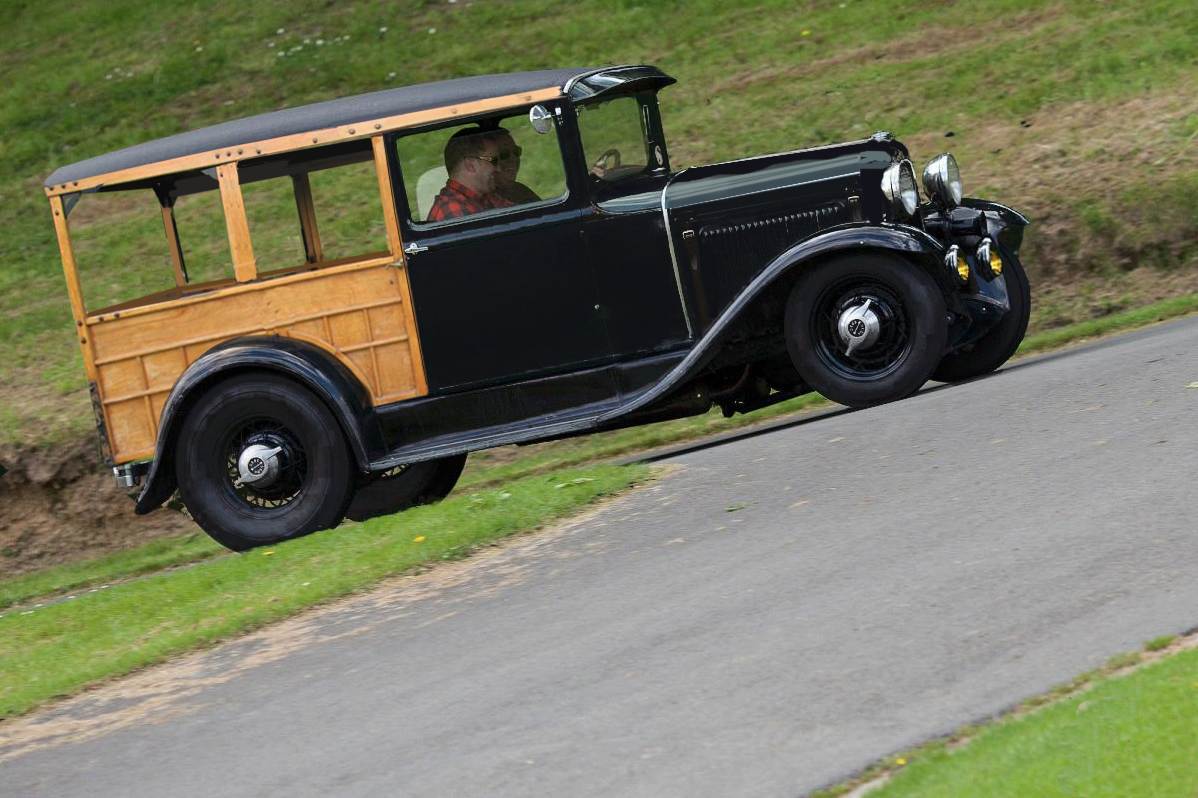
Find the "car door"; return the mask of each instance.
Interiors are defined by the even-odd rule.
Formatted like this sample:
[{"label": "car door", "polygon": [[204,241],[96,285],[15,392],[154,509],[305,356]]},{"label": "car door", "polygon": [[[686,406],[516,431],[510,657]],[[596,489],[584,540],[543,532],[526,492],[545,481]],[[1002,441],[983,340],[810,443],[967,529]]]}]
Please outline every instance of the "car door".
[{"label": "car door", "polygon": [[506,117],[481,120],[478,126],[487,131],[503,128],[524,154],[519,165],[520,186],[527,191],[517,204],[441,222],[427,222],[431,186],[446,184],[442,152],[450,136],[464,128],[460,125],[397,138],[393,148],[403,181],[397,195],[414,308],[430,393],[441,393],[580,370],[609,361],[610,351],[600,312],[594,275],[585,249],[580,208],[582,193],[567,176],[556,128],[544,135],[533,132],[523,111]]},{"label": "car door", "polygon": [[589,169],[588,202],[584,216],[586,237],[613,352],[618,359],[631,360],[688,347],[691,337],[677,267],[670,250],[670,241],[663,212],[662,193],[670,178],[652,95],[603,97],[581,104],[576,116],[582,156]]}]

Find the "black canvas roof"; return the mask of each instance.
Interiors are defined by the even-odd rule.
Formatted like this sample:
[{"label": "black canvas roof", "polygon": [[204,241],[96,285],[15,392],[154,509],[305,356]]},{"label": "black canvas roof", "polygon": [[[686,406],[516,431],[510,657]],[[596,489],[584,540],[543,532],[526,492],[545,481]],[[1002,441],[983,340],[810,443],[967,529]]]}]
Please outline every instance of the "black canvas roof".
[{"label": "black canvas roof", "polygon": [[564,87],[571,79],[598,71],[594,68],[564,68],[507,74],[479,76],[391,89],[312,104],[230,121],[205,128],[147,142],[60,168],[45,181],[47,187],[227,147],[232,147],[279,137],[491,98],[540,90],[555,86]]}]

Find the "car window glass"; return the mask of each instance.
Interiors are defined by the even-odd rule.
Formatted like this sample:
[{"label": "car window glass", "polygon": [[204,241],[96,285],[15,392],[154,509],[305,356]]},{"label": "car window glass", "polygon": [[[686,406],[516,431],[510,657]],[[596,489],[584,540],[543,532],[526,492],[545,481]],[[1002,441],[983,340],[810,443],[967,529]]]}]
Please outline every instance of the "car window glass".
[{"label": "car window glass", "polygon": [[[373,159],[359,154],[353,161],[296,175],[308,182],[319,245],[319,262],[362,256],[387,250],[387,243],[376,169]],[[307,257],[301,227],[297,219],[297,187],[292,176],[242,183],[242,193],[258,271],[262,273],[304,264]]]},{"label": "car window glass", "polygon": [[578,123],[587,167],[591,174],[608,182],[627,176],[642,173],[646,168],[648,147],[640,104],[635,97],[621,97],[605,102],[579,106]]},{"label": "car window glass", "polygon": [[133,191],[102,192],[82,196],[69,217],[71,240],[80,280],[90,311],[139,297],[170,289],[175,285],[169,248],[165,240],[161,208],[151,189]]},{"label": "car window glass", "polygon": [[[558,200],[566,195],[566,179],[555,128],[545,135],[534,133],[524,113],[400,137],[396,144],[411,221],[417,224],[437,224],[482,214],[501,214],[525,205]],[[450,166],[455,170],[455,177],[451,183]]]}]

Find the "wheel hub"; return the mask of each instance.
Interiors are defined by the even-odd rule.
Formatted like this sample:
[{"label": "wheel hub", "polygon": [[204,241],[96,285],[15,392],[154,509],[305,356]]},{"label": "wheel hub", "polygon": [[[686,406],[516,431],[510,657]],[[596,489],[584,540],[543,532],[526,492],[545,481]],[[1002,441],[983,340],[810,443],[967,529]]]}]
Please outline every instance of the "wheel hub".
[{"label": "wheel hub", "polygon": [[255,443],[244,448],[238,459],[238,466],[239,476],[234,484],[239,487],[243,485],[251,485],[256,488],[265,488],[273,484],[278,477],[280,470],[280,464],[278,456],[283,450],[283,446],[269,446],[259,443]]},{"label": "wheel hub", "polygon": [[876,343],[881,334],[881,320],[873,308],[873,298],[866,298],[863,303],[843,310],[839,318],[837,327],[840,338],[846,348],[844,354],[848,356],[858,349],[866,349]]}]

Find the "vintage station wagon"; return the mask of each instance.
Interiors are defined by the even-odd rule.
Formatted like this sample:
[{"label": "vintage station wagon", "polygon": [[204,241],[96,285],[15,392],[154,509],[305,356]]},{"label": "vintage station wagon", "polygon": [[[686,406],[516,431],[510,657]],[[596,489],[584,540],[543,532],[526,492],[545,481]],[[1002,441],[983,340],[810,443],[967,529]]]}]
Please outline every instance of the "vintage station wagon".
[{"label": "vintage station wagon", "polygon": [[[1012,355],[1027,329],[1030,290],[1018,256],[1026,218],[999,203],[962,197],[957,164],[946,152],[922,169],[923,197],[905,147],[885,132],[858,141],[672,171],[656,93],[676,81],[652,66],[622,66],[485,76],[394,89],[270,113],[145,143],[63,167],[45,181],[106,460],[123,486],[141,484],[135,512],[150,513],[178,493],[198,524],[226,547],[245,549],[442,498],[453,488],[469,451],[605,430],[709,411],[748,412],[813,390],[851,407],[906,398],[927,380],[958,381],[994,371]],[[67,218],[83,194],[144,194],[165,228],[164,290],[97,310],[86,306]],[[226,274],[202,282],[189,274],[188,206],[204,195],[218,199]],[[255,209],[258,186],[285,188],[296,254],[267,269],[266,231]],[[361,238],[332,248],[326,225],[363,218]],[[348,191],[339,174],[367,177],[364,190]]]}]

